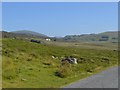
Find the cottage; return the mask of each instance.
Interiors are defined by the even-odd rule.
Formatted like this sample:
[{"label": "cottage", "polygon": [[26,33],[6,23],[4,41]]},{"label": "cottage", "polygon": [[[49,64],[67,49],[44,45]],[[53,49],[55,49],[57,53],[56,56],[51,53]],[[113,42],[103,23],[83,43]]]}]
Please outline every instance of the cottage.
[{"label": "cottage", "polygon": [[47,38],[46,41],[51,41],[51,39]]}]

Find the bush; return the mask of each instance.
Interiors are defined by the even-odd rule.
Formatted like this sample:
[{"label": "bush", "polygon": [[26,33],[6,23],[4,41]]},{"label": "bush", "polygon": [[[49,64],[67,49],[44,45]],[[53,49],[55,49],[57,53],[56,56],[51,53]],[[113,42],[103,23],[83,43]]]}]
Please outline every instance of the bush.
[{"label": "bush", "polygon": [[71,64],[68,62],[64,62],[64,64],[60,66],[58,70],[57,71],[56,73],[55,71],[55,75],[62,78],[66,78],[68,75],[69,77],[72,72]]}]

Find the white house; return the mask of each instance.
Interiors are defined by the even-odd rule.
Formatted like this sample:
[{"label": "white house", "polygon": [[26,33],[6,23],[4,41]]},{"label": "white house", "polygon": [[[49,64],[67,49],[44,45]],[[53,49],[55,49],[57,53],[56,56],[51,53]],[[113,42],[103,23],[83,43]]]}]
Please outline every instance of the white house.
[{"label": "white house", "polygon": [[46,41],[51,41],[51,39],[47,38]]}]

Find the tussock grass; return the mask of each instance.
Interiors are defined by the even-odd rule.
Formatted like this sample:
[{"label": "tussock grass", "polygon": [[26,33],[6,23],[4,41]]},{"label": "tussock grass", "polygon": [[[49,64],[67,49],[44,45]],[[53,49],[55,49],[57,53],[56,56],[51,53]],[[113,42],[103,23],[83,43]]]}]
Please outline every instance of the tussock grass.
[{"label": "tussock grass", "polygon": [[[112,66],[117,64],[118,57],[117,53],[119,53],[117,51],[105,49],[95,49],[93,46],[93,49],[87,48],[89,49],[85,48],[70,47],[53,45],[45,45],[29,42],[21,40],[11,39],[3,39],[2,59],[3,60],[2,64],[4,65],[2,66],[3,72],[3,87],[8,88],[12,87],[15,88],[43,88],[50,88],[59,87],[63,85],[67,84],[79,79],[86,77],[95,73],[106,68],[107,67]],[[64,57],[65,56],[72,56],[78,59],[78,63],[77,65],[66,63],[63,65],[61,65],[61,61]],[[52,58],[53,55],[56,58]]]}]

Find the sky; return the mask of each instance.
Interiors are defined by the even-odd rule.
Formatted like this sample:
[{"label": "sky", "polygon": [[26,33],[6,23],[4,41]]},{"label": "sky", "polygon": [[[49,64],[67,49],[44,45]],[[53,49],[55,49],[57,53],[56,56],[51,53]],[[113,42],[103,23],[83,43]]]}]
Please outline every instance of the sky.
[{"label": "sky", "polygon": [[9,31],[24,30],[29,30],[37,32],[50,36],[59,36],[72,35],[76,34],[78,35],[82,34],[97,33],[108,31],[117,31],[118,29],[118,24],[117,26],[118,20],[118,3],[116,2],[72,2],[28,2],[3,2],[2,5],[2,25],[3,30]]}]

